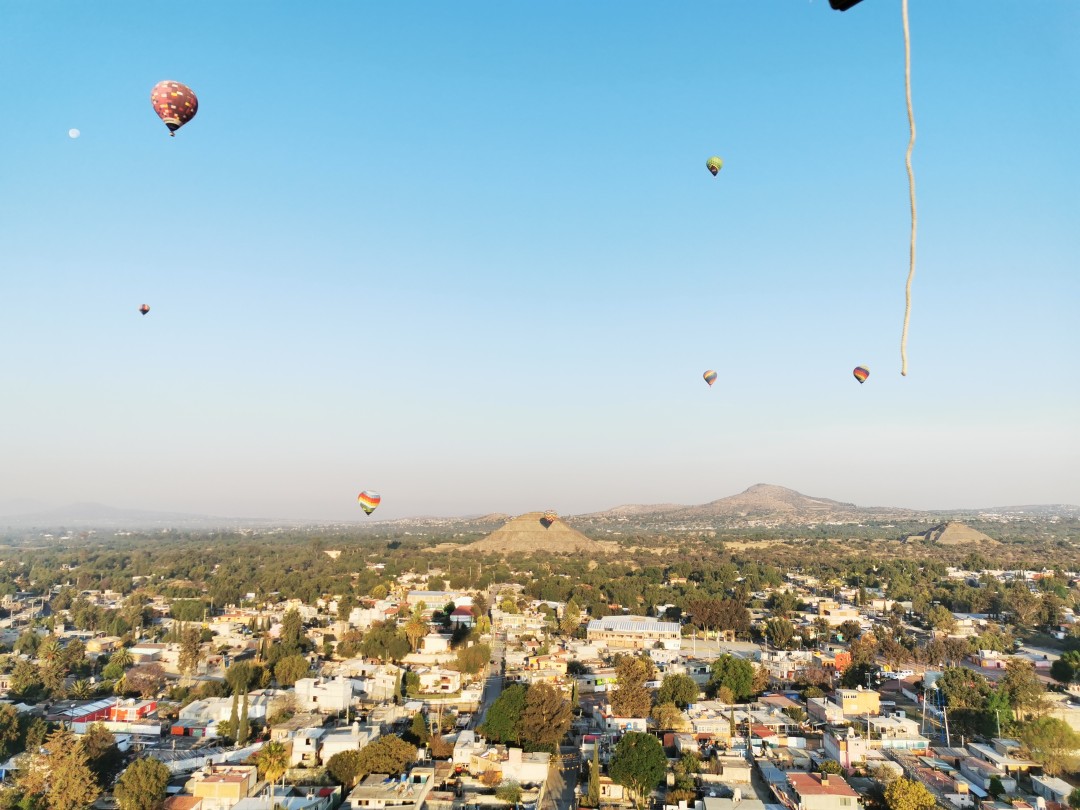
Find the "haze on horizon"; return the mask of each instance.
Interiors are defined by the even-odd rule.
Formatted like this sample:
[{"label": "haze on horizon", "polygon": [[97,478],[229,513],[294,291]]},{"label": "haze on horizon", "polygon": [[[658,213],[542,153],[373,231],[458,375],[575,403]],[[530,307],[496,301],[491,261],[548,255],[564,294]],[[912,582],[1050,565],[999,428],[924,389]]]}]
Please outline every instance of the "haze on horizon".
[{"label": "haze on horizon", "polygon": [[[308,9],[268,1],[259,15],[206,0],[186,4],[183,17],[194,44],[162,43],[160,9],[127,0],[102,8],[69,3],[60,16],[37,4],[8,4],[0,34],[0,73],[9,121],[0,134],[0,320],[0,504],[96,502],[122,508],[263,518],[362,519],[354,497],[368,487],[384,497],[373,519],[541,510],[578,514],[630,503],[705,503],[765,482],[856,505],[943,509],[1080,502],[1080,333],[1076,321],[1080,248],[1080,113],[1072,102],[1080,79],[1080,5],[1064,0],[1028,5],[911,4],[919,237],[907,378],[898,373],[908,232],[902,42],[898,1],[869,0],[841,15],[822,2],[778,4],[476,4],[468,12],[431,1],[399,6],[329,2]],[[171,139],[150,108],[149,89],[162,78],[189,83],[201,99],[198,117]],[[703,166],[712,153],[726,160],[716,179]],[[850,375],[859,363],[872,371],[862,387]],[[711,390],[700,377],[709,367],[720,374]]]}]

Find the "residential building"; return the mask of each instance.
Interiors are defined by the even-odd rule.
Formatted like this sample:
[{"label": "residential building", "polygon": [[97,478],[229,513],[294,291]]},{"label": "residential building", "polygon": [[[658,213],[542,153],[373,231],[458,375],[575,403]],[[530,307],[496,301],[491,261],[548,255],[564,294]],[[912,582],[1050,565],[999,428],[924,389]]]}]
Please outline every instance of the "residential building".
[{"label": "residential building", "polygon": [[325,680],[314,678],[304,678],[297,680],[294,687],[296,696],[297,707],[302,711],[312,711],[330,714],[343,712],[351,705],[353,696],[353,681],[343,676],[339,676],[333,680]]},{"label": "residential building", "polygon": [[188,784],[191,794],[202,800],[201,810],[230,810],[242,799],[250,796],[257,781],[257,768],[253,765],[213,765],[207,770],[196,771]]},{"label": "residential building", "polygon": [[796,810],[855,810],[859,803],[859,794],[839,775],[822,773],[801,773],[789,772],[787,776],[788,784],[792,793]]},{"label": "residential building", "polygon": [[396,778],[385,774],[370,774],[352,790],[341,807],[347,810],[383,810],[388,807],[394,810],[418,810],[422,807],[434,781],[434,769],[417,767],[408,773]]},{"label": "residential building", "polygon": [[827,729],[823,736],[823,747],[826,758],[835,760],[845,769],[851,769],[866,759],[870,746],[865,737],[858,735],[853,727],[849,726],[843,729],[831,728]]}]

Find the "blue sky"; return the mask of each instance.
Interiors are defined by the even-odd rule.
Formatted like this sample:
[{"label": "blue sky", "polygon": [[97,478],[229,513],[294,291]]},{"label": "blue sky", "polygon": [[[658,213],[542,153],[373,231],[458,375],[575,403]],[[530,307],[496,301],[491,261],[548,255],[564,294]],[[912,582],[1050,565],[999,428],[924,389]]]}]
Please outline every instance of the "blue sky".
[{"label": "blue sky", "polygon": [[[900,377],[899,345],[909,226],[903,154],[907,141],[900,0],[868,0],[842,15],[820,0],[659,4],[638,2],[297,3],[19,2],[0,0],[0,246],[0,500],[83,501],[234,516],[355,518],[357,491],[376,488],[385,497],[376,517],[546,509],[575,514],[630,502],[707,502],[764,481],[859,504],[935,508],[1080,501],[1080,331],[1078,319],[1080,80],[1080,4],[1067,0],[1036,3],[910,0],[920,236],[907,378]],[[188,83],[200,97],[199,115],[172,139],[150,108],[149,89],[162,78]],[[717,179],[703,165],[714,153],[726,161]],[[862,387],[850,375],[857,363],[872,369]],[[700,377],[709,367],[720,373],[711,390]]]}]

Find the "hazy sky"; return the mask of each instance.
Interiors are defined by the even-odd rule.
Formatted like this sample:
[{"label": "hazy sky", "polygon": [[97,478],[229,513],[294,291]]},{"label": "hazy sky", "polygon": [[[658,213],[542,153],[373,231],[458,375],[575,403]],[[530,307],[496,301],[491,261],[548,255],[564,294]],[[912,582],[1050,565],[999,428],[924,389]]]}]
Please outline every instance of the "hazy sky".
[{"label": "hazy sky", "polygon": [[[910,0],[920,235],[907,379],[900,376],[899,344],[909,231],[900,0],[868,0],[842,15],[820,0],[450,2],[0,2],[0,498],[258,517],[355,518],[360,488],[382,492],[379,518],[554,508],[567,515],[627,503],[702,503],[764,481],[858,504],[938,508],[1080,501],[1080,104],[1080,4],[1072,0]],[[163,78],[187,83],[199,94],[199,115],[172,139],[150,107],[150,87]],[[704,166],[712,153],[726,161],[717,179]],[[850,372],[859,363],[872,370],[861,387]],[[720,372],[711,390],[701,378],[707,368]]]}]

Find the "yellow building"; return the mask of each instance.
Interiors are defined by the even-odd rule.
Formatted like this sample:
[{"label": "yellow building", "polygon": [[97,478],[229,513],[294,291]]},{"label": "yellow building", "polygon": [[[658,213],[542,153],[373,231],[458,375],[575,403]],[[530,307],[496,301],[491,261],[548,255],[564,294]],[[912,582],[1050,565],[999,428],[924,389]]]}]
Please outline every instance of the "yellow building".
[{"label": "yellow building", "polygon": [[202,772],[202,778],[196,773],[191,789],[192,794],[202,800],[202,810],[229,810],[242,799],[250,796],[257,780],[257,768],[252,765],[220,765],[211,767],[209,773]]},{"label": "yellow building", "polygon": [[858,687],[854,689],[836,689],[834,701],[841,707],[842,714],[846,717],[871,715],[875,716],[880,714],[880,695],[876,691]]}]

